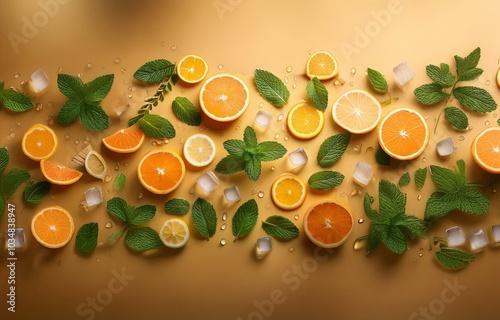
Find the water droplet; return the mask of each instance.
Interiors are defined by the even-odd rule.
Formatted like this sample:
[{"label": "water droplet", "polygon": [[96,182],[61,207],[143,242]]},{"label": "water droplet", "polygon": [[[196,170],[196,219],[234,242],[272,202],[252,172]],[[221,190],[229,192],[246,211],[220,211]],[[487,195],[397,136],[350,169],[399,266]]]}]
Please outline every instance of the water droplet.
[{"label": "water droplet", "polygon": [[258,197],[261,198],[263,198],[265,194],[263,191],[259,191],[258,193]]},{"label": "water droplet", "polygon": [[359,190],[356,188],[352,190],[350,194],[351,196],[355,196],[359,194]]},{"label": "water droplet", "polygon": [[280,135],[278,132],[274,137],[275,139],[279,139]]},{"label": "water droplet", "polygon": [[296,249],[292,246],[293,247],[291,247],[287,250],[291,253]]},{"label": "water droplet", "polygon": [[284,116],[284,114],[280,114],[280,116],[279,114],[277,118],[278,122],[283,120]]},{"label": "water droplet", "polygon": [[460,135],[457,139],[457,140],[462,141],[466,140],[464,139],[466,138],[462,135]]},{"label": "water droplet", "polygon": [[235,129],[238,130],[240,129],[240,126],[236,126]]},{"label": "water droplet", "polygon": [[171,46],[171,50],[174,51],[178,48],[177,47],[175,44]]},{"label": "water droplet", "polygon": [[78,73],[77,76],[79,78],[81,78],[82,74],[80,73]]},{"label": "water droplet", "polygon": [[345,81],[339,78],[337,78],[336,80],[335,78],[334,85],[335,86],[341,86],[345,84]]},{"label": "water droplet", "polygon": [[297,88],[297,84],[295,83],[293,83],[292,87],[293,89]]},{"label": "water droplet", "polygon": [[99,257],[98,259],[97,257],[96,262],[99,263],[100,261]]},{"label": "water droplet", "polygon": [[289,136],[285,136],[284,139],[286,141],[290,140],[289,139]]},{"label": "water droplet", "polygon": [[130,93],[126,96],[130,99],[134,96],[132,95],[134,94]]},{"label": "water droplet", "polygon": [[165,42],[163,40],[161,43],[161,46],[165,46]]},{"label": "water droplet", "polygon": [[365,220],[361,218],[359,219],[358,220],[358,224],[362,224],[364,221]]},{"label": "water droplet", "polygon": [[351,81],[349,84],[352,88],[354,86],[354,82]]},{"label": "water droplet", "polygon": [[75,145],[79,145],[80,144],[80,140],[79,139],[75,139],[74,142]]},{"label": "water droplet", "polygon": [[27,83],[27,81],[26,80],[22,80],[20,83],[21,86],[25,86]]},{"label": "water droplet", "polygon": [[355,145],[353,149],[354,152],[359,153],[360,153],[362,148],[362,145],[363,144],[359,143]]},{"label": "water droplet", "polygon": [[419,257],[423,257],[423,253],[419,253]]},{"label": "water droplet", "polygon": [[128,91],[133,91],[133,87],[131,86],[129,86],[128,89]]},{"label": "water droplet", "polygon": [[50,116],[49,114],[48,119],[47,121],[49,125],[53,125],[54,123],[54,118],[51,114]]},{"label": "water droplet", "polygon": [[366,149],[365,153],[368,154],[366,153],[371,152],[375,150],[374,147],[370,146]]},{"label": "water droplet", "polygon": [[53,103],[52,102],[48,102],[47,105],[47,107],[52,108],[53,107]]},{"label": "water droplet", "polygon": [[484,84],[487,86],[488,86],[492,83],[491,82],[490,80],[486,80]]},{"label": "water droplet", "polygon": [[224,212],[222,215],[222,220],[225,221],[227,220],[227,212]]},{"label": "water droplet", "polygon": [[108,229],[112,228],[113,225],[112,222],[108,221],[105,225],[106,228]]},{"label": "water droplet", "polygon": [[37,104],[36,102],[36,111],[39,111],[43,109],[43,107],[42,103],[38,102]]},{"label": "water droplet", "polygon": [[[124,74],[126,70],[125,68],[121,68],[121,73]],[[123,81],[125,82],[125,80]],[[126,83],[124,83],[124,84],[125,84]]]},{"label": "water droplet", "polygon": [[93,66],[93,64],[91,63],[87,63],[86,67],[89,69],[91,69]]},{"label": "water droplet", "polygon": [[153,140],[152,142],[151,140],[151,145],[153,146],[157,146],[158,145],[157,141]]},{"label": "water droplet", "polygon": [[353,246],[354,250],[360,250],[366,247],[367,243],[367,236],[363,236],[355,240]]},{"label": "water droplet", "polygon": [[261,102],[259,105],[259,108],[263,108],[264,104],[264,103]]},{"label": "water droplet", "polygon": [[120,63],[120,59],[119,58],[115,58],[114,61],[115,64],[119,64]]},{"label": "water droplet", "polygon": [[[307,51],[308,55],[311,55],[313,53],[311,52],[313,51],[309,50]],[[499,60],[500,62],[500,59]]]},{"label": "water droplet", "polygon": [[184,138],[180,138],[179,140],[179,144],[183,144],[185,140]]},{"label": "water droplet", "polygon": [[63,67],[61,65],[60,67],[59,65],[58,70],[59,73],[63,71]]},{"label": "water droplet", "polygon": [[17,72],[14,74],[14,78],[15,78],[17,79],[21,76],[19,72]]},{"label": "water droplet", "polygon": [[256,188],[255,190],[254,188],[251,192],[252,195],[255,195],[257,192]]},{"label": "water droplet", "polygon": [[299,215],[297,213],[295,216],[294,214],[294,219],[297,220],[299,219]]},{"label": "water droplet", "polygon": [[226,239],[224,238],[223,237],[220,241],[220,245],[222,246],[226,245]]},{"label": "water droplet", "polygon": [[270,202],[269,204],[268,202],[265,207],[267,209],[269,209],[271,206]]},{"label": "water droplet", "polygon": [[60,267],[63,263],[62,259],[59,259],[58,262],[58,264]]},{"label": "water droplet", "polygon": [[70,139],[70,135],[68,134],[65,135],[65,140],[66,140]]},{"label": "water droplet", "polygon": [[221,70],[225,67],[221,64],[219,64],[218,67],[219,70]]},{"label": "water droplet", "polygon": [[356,70],[353,66],[351,69],[351,73],[352,75],[356,74]]},{"label": "water droplet", "polygon": [[275,166],[271,166],[271,171],[275,171]]},{"label": "water droplet", "polygon": [[187,192],[192,195],[192,193],[193,195],[195,191],[194,188],[192,188]]},{"label": "water droplet", "polygon": [[220,228],[222,229],[220,230],[225,230],[227,226],[227,224],[225,223],[223,223]]},{"label": "water droplet", "polygon": [[15,133],[13,132],[12,131],[9,135],[9,138],[14,138],[15,137]]},{"label": "water droplet", "polygon": [[417,199],[419,202],[422,198],[422,196],[420,193],[417,197]]},{"label": "water droplet", "polygon": [[493,115],[493,118],[496,118],[497,116],[497,114],[495,112]]},{"label": "water droplet", "polygon": [[492,191],[493,193],[497,193],[499,191],[495,188],[493,188]]},{"label": "water droplet", "polygon": [[104,181],[105,183],[106,181],[106,183],[111,181],[112,179],[112,175],[108,174],[106,176],[105,174]]},{"label": "water droplet", "polygon": [[22,125],[20,121],[19,123],[18,121],[17,126],[21,126]]},{"label": "water droplet", "polygon": [[287,85],[289,82],[289,80],[287,76],[284,77],[284,81]]},{"label": "water droplet", "polygon": [[422,157],[422,162],[426,162],[426,157]]},{"label": "water droplet", "polygon": [[286,71],[286,72],[291,73],[293,71],[293,67],[292,66],[287,66]]},{"label": "water droplet", "polygon": [[490,122],[489,121],[485,121],[484,125],[485,123],[485,126],[489,126],[490,124]]},{"label": "water droplet", "polygon": [[142,199],[143,197],[143,193],[142,192],[138,194],[138,199]]},{"label": "water droplet", "polygon": [[169,143],[169,139],[164,139],[163,142],[164,144],[168,144]]}]

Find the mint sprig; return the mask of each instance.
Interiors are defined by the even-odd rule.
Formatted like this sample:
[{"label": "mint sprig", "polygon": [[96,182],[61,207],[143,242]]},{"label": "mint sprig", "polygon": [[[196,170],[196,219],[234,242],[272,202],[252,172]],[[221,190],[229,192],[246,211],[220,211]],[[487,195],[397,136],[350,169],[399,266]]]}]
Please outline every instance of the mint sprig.
[{"label": "mint sprig", "polygon": [[198,109],[194,106],[192,102],[185,97],[176,97],[172,102],[172,108],[173,112],[176,116],[178,118],[183,122],[191,126],[199,126],[201,123],[202,117],[201,119],[201,114]]},{"label": "mint sprig", "polygon": [[198,198],[193,204],[192,213],[193,224],[202,237],[207,239],[211,237],[215,234],[217,222],[217,218],[215,208],[206,200],[202,198]]},{"label": "mint sprig", "polygon": [[232,222],[232,232],[235,237],[234,242],[239,238],[244,237],[250,233],[250,232],[255,226],[257,222],[259,212],[257,203],[254,199],[250,199],[239,207],[233,217]]},{"label": "mint sprig", "polygon": [[178,215],[182,215],[187,213],[190,209],[190,203],[186,199],[180,198],[174,198],[169,200],[164,204],[164,208],[167,213]]},{"label": "mint sprig", "polygon": [[6,200],[12,196],[16,191],[20,185],[29,180],[31,176],[28,171],[16,168],[12,168],[6,174],[5,172],[10,160],[9,151],[4,147],[0,149],[0,221],[5,211]]},{"label": "mint sprig", "polygon": [[339,172],[333,171],[320,171],[311,175],[308,181],[309,186],[314,190],[318,190],[323,191],[330,190],[339,185],[343,182],[345,176]]},{"label": "mint sprig", "polygon": [[22,112],[32,109],[33,105],[30,99],[26,94],[16,91],[12,88],[6,88],[3,80],[0,84],[0,106],[3,106],[8,109],[15,112]]},{"label": "mint sprig", "polygon": [[35,204],[41,202],[42,199],[47,195],[51,188],[51,183],[47,181],[31,181],[25,189],[24,192],[24,199],[27,203],[31,204]]},{"label": "mint sprig", "polygon": [[265,70],[256,69],[254,73],[254,78],[256,86],[261,96],[273,105],[277,107],[281,107],[286,104],[290,95],[289,91],[281,80],[276,76],[270,72]]},{"label": "mint sprig", "polygon": [[98,232],[98,223],[92,222],[83,225],[78,231],[76,237],[76,249],[82,252],[89,253],[93,252],[97,246]]},{"label": "mint sprig", "polygon": [[266,220],[262,222],[262,227],[267,234],[276,238],[281,239],[287,240],[289,239],[296,238],[300,233],[299,229],[298,229],[293,222],[285,217],[277,215],[272,215],[274,216],[269,216]]},{"label": "mint sprig", "polygon": [[140,67],[134,74],[133,77],[138,80],[148,82],[161,82],[165,79],[173,75],[175,71],[175,65],[169,61],[164,59],[159,59],[147,62]]},{"label": "mint sprig", "polygon": [[456,270],[462,269],[468,266],[475,258],[473,254],[454,248],[442,247],[441,250],[436,252],[435,256],[440,264],[449,269]]},{"label": "mint sprig", "polygon": [[328,105],[328,92],[324,84],[316,77],[314,77],[310,80],[309,80],[306,87],[307,93],[309,97],[313,103],[314,107],[321,111],[325,111]]},{"label": "mint sprig", "polygon": [[350,133],[344,133],[335,135],[328,138],[323,141],[318,150],[317,156],[317,160],[318,164],[322,167],[329,167],[339,160],[342,155],[343,155],[349,144],[351,136]]}]

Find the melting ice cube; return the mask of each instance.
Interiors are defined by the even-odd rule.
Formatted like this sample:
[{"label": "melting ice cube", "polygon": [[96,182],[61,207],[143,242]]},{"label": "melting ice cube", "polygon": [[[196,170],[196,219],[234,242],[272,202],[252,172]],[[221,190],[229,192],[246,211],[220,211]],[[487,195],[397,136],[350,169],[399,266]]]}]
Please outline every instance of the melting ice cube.
[{"label": "melting ice cube", "polygon": [[34,91],[38,93],[46,89],[50,83],[50,80],[49,80],[47,75],[43,69],[38,69],[38,70],[34,72],[31,76],[31,84]]},{"label": "melting ice cube", "polygon": [[255,124],[267,129],[269,127],[272,117],[272,115],[267,112],[260,110],[259,110],[254,120]]},{"label": "melting ice cube", "polygon": [[473,231],[469,234],[470,246],[470,247],[473,252],[477,252],[480,251],[486,247],[488,243],[488,241],[487,237],[485,233],[482,229],[478,229]]},{"label": "melting ice cube", "polygon": [[492,239],[495,245],[500,245],[500,224],[495,224],[497,225],[492,226],[491,230],[492,234]]},{"label": "melting ice cube", "polygon": [[242,198],[241,197],[239,190],[237,186],[232,186],[227,188],[223,190],[224,197],[227,203],[230,203],[238,201]]},{"label": "melting ice cube", "polygon": [[368,185],[371,180],[372,176],[372,166],[364,162],[360,161],[356,164],[353,174],[353,178],[356,183],[364,187]]},{"label": "melting ice cube", "polygon": [[219,184],[218,178],[217,177],[213,171],[209,171],[202,174],[196,179],[196,183],[205,194],[208,194],[212,192],[218,188]]},{"label": "melting ice cube", "polygon": [[288,154],[288,159],[292,169],[298,168],[306,164],[308,160],[308,156],[303,148],[298,148]]},{"label": "melting ice cube", "polygon": [[451,137],[442,140],[437,143],[437,151],[438,155],[444,157],[444,156],[448,156],[454,153],[457,149],[456,145]]},{"label": "melting ice cube", "polygon": [[261,256],[268,253],[272,250],[272,241],[271,237],[262,237],[257,239],[256,247],[256,251],[258,256]]},{"label": "melting ice cube", "polygon": [[448,246],[451,247],[456,247],[464,245],[466,240],[465,234],[463,230],[458,226],[453,226],[455,227],[451,227],[446,230]]},{"label": "melting ice cube", "polygon": [[401,86],[403,86],[415,76],[415,74],[409,63],[405,61],[393,68],[393,72],[395,76],[396,80],[399,84]]},{"label": "melting ice cube", "polygon": [[103,202],[102,189],[99,187],[91,187],[84,192],[85,200],[87,204],[88,208],[89,207],[95,206]]},{"label": "melting ice cube", "polygon": [[11,232],[10,233],[8,229],[5,233],[5,240],[6,238],[5,247],[7,249],[20,249],[24,247],[26,242],[26,239],[23,228],[16,228]]}]

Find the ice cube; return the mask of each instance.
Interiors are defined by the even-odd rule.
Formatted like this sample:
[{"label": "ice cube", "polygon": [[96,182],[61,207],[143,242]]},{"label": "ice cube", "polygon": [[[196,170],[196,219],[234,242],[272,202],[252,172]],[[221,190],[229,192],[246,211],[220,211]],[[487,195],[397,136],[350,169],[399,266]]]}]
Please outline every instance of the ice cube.
[{"label": "ice cube", "polygon": [[500,245],[500,224],[495,224],[497,225],[492,226],[491,231],[492,235],[492,239],[495,245]]},{"label": "ice cube", "polygon": [[50,81],[47,75],[43,69],[38,69],[38,70],[34,72],[31,76],[31,83],[33,90],[37,93],[42,91],[46,89],[50,83]]},{"label": "ice cube", "polygon": [[260,237],[262,238],[258,238],[256,244],[256,252],[258,257],[260,257],[268,253],[272,250],[272,241],[271,237]]},{"label": "ice cube", "polygon": [[393,68],[393,72],[395,76],[396,80],[400,86],[404,85],[412,79],[415,75],[415,74],[409,63],[405,61]]},{"label": "ice cube", "polygon": [[372,176],[372,166],[364,162],[360,161],[359,160],[356,164],[353,174],[353,178],[355,182],[361,186],[365,187],[370,183]]},{"label": "ice cube", "polygon": [[466,238],[464,231],[458,226],[453,226],[455,227],[451,227],[446,230],[447,238],[447,242],[449,247],[456,247],[461,246],[465,244]]},{"label": "ice cube", "polygon": [[230,203],[238,201],[242,198],[241,197],[239,190],[237,186],[232,186],[227,188],[223,190],[224,197],[227,203]]},{"label": "ice cube", "polygon": [[473,231],[469,234],[470,246],[470,247],[473,252],[477,252],[482,250],[488,245],[488,241],[487,237],[485,233],[482,229],[478,229]]},{"label": "ice cube", "polygon": [[308,156],[303,148],[298,148],[288,154],[288,159],[292,169],[295,169],[300,167],[306,164],[308,160]]},{"label": "ice cube", "polygon": [[448,138],[442,140],[437,143],[437,151],[438,155],[442,157],[451,155],[452,154],[457,150],[457,148],[452,138],[448,136]]},{"label": "ice cube", "polygon": [[84,192],[85,200],[87,204],[88,208],[89,207],[95,206],[103,202],[102,189],[99,187],[91,187]]},{"label": "ice cube", "polygon": [[256,124],[266,129],[269,127],[272,117],[272,115],[267,112],[260,110],[259,110],[254,120],[255,124]]},{"label": "ice cube", "polygon": [[128,104],[117,104],[113,106],[112,105],[112,110],[114,114],[118,117],[119,117],[126,111],[130,108],[130,105]]},{"label": "ice cube", "polygon": [[5,248],[8,249],[20,249],[24,247],[26,242],[26,239],[23,228],[15,228],[12,233],[12,230],[7,230],[5,233],[6,242],[5,243]]},{"label": "ice cube", "polygon": [[211,193],[218,188],[219,184],[218,178],[217,177],[213,171],[207,171],[199,176],[196,180],[196,182],[199,187],[205,194],[209,194]]}]

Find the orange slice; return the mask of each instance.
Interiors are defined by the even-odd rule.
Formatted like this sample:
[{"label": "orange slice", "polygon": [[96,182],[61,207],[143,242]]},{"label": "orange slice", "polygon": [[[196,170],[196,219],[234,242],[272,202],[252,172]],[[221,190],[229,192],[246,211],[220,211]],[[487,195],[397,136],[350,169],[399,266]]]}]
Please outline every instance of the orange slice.
[{"label": "orange slice", "polygon": [[287,120],[287,126],[291,134],[295,137],[299,139],[311,139],[317,136],[322,130],[324,126],[325,122],[325,118],[323,112],[309,105],[305,102],[299,102],[292,107],[288,113]]},{"label": "orange slice", "polygon": [[307,237],[316,245],[323,248],[331,248],[338,247],[346,241],[353,229],[353,217],[350,211],[345,206],[338,202],[331,200],[324,200],[312,206],[307,212],[304,218],[304,227]]},{"label": "orange slice", "polygon": [[156,194],[167,194],[175,190],[180,185],[184,178],[185,174],[185,164],[179,155],[172,151],[158,149],[154,149],[145,154],[140,160],[137,171],[139,180],[144,187],[149,191]]},{"label": "orange slice", "polygon": [[58,185],[69,185],[74,183],[78,181],[82,177],[83,173],[81,172],[65,166],[59,165],[43,158],[40,162],[40,166],[42,173],[47,180],[52,183]]},{"label": "orange slice", "polygon": [[180,79],[187,83],[197,83],[203,80],[206,76],[208,72],[208,65],[206,61],[201,57],[197,55],[191,54],[184,57],[178,62],[177,67],[177,73]]},{"label": "orange slice", "polygon": [[357,134],[362,134],[372,131],[377,126],[380,121],[382,112],[382,108],[378,100],[366,91],[358,89],[353,89],[340,96],[335,102],[332,109],[332,115],[334,120],[339,126],[352,133]]},{"label": "orange slice", "polygon": [[310,56],[306,64],[306,73],[308,77],[312,79],[312,78],[316,77],[320,80],[328,80],[333,78],[337,76],[339,72],[338,63],[334,56],[329,53],[325,51],[319,51],[310,55]]},{"label": "orange slice", "polygon": [[390,157],[401,160],[409,160],[414,159],[423,153],[429,143],[430,137],[429,127],[423,116],[417,111],[407,107],[400,107],[389,112],[381,121],[378,130],[378,140],[381,147]]},{"label": "orange slice", "polygon": [[292,210],[297,208],[301,206],[305,200],[306,194],[306,186],[303,180],[299,177],[293,174],[286,173],[280,176],[276,179],[272,185],[271,189],[271,193],[272,199],[276,206],[282,209],[287,210]]},{"label": "orange slice", "polygon": [[22,150],[26,156],[33,160],[38,161],[42,159],[47,159],[51,157],[56,151],[58,145],[58,141],[57,136],[54,131],[50,128],[42,124],[35,124],[25,133],[22,139]]},{"label": "orange slice", "polygon": [[142,145],[145,139],[145,134],[135,125],[124,129],[121,129],[109,136],[102,139],[103,144],[110,150],[119,153],[132,153],[138,150]]},{"label": "orange slice", "polygon": [[247,85],[239,78],[231,74],[225,73],[221,73],[213,76],[206,80],[201,88],[199,98],[201,107],[204,113],[210,118],[219,122],[227,122],[235,120],[243,114],[247,108],[249,103],[249,91]]},{"label": "orange slice", "polygon": [[497,174],[500,174],[500,127],[488,127],[479,133],[474,139],[471,145],[471,150],[472,156],[475,161],[480,167],[489,172]]},{"label": "orange slice", "polygon": [[33,216],[31,224],[31,231],[36,240],[45,247],[54,249],[64,247],[72,238],[75,230],[73,218],[68,211],[58,206],[51,206],[43,209]]}]

